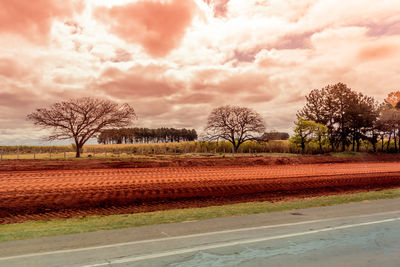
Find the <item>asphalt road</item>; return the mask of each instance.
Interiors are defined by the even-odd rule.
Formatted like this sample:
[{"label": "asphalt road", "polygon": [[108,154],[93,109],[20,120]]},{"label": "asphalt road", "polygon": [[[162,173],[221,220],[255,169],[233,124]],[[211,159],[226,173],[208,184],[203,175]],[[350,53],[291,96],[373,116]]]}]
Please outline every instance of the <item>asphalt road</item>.
[{"label": "asphalt road", "polygon": [[400,266],[400,199],[393,199],[300,210],[223,218],[208,220],[107,231],[0,243],[0,266],[291,266]]}]

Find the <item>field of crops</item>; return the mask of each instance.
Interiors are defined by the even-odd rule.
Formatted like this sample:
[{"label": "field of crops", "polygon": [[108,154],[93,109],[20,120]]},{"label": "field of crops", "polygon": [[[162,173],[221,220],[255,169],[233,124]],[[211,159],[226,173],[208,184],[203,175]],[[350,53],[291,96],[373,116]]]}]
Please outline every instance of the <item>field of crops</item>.
[{"label": "field of crops", "polygon": [[[170,157],[219,157],[228,155],[233,153],[233,148],[231,143],[224,141],[214,142],[195,141],[191,142],[161,143],[110,144],[104,145],[85,145],[81,157],[86,158],[156,158],[162,156],[161,158]],[[75,149],[73,145],[67,146],[0,146],[0,160],[11,159],[71,159],[75,157]],[[268,142],[247,141],[240,146],[238,154],[245,156],[249,155],[271,153],[300,154],[301,149],[287,140],[273,140]],[[394,152],[394,141],[391,141],[388,147],[388,139],[377,147],[377,152],[390,152]],[[317,144],[309,144],[304,154],[322,154]],[[372,148],[368,142],[364,142],[360,149],[360,152],[373,152]],[[330,153],[330,146],[322,148],[324,153]]]},{"label": "field of crops", "polygon": [[207,205],[217,205],[232,201],[255,200],[271,200],[297,196],[310,196],[337,192],[394,187],[400,185],[400,165],[396,162],[354,163],[254,166],[175,167],[153,168],[93,169],[32,171],[0,171],[0,223],[7,223],[50,218],[123,213]]},{"label": "field of crops", "polygon": [[[82,157],[85,158],[145,158],[163,155],[173,156],[200,157],[217,157],[233,153],[232,146],[229,142],[181,142],[179,143],[160,143],[138,144],[119,144],[97,145],[86,145],[83,150]],[[0,146],[0,160],[11,159],[70,159],[75,157],[74,146]],[[292,146],[286,141],[255,142],[249,141],[241,145],[239,153],[244,155],[249,154],[274,153],[299,153],[298,149]]]}]

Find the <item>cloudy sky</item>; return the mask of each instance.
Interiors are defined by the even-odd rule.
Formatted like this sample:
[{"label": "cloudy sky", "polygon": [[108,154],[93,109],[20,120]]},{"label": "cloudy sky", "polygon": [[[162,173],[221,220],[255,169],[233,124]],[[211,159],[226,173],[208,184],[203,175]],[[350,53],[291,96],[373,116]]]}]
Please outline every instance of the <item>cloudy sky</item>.
[{"label": "cloudy sky", "polygon": [[225,104],[239,105],[253,108],[265,117],[267,129],[291,130],[297,109],[304,105],[304,96],[312,89],[343,81],[351,88],[382,100],[389,92],[400,89],[400,0],[285,0],[54,0],[0,0],[0,144],[34,144],[45,133],[36,129],[25,119],[27,114],[36,108],[69,98],[84,96],[96,96],[131,104],[138,114],[137,126],[154,127],[184,127],[202,129],[208,114],[214,107]]}]

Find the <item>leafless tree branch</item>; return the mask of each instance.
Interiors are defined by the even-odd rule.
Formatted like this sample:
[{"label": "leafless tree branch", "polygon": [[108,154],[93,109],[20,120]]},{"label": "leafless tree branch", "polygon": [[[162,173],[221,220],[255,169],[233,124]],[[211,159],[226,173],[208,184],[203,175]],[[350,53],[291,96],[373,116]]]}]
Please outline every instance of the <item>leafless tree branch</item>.
[{"label": "leafless tree branch", "polygon": [[74,139],[77,148],[76,157],[80,157],[80,152],[84,144],[102,130],[109,127],[124,127],[129,125],[136,116],[134,109],[127,104],[120,105],[111,101],[107,100],[90,97],[84,97],[60,102],[52,105],[48,108],[40,108],[28,115],[27,119],[31,121],[36,125],[45,129],[50,129],[53,131],[47,140],[66,139]]},{"label": "leafless tree branch", "polygon": [[265,130],[265,123],[260,114],[251,109],[244,107],[226,105],[214,109],[209,116],[207,121],[207,125],[205,129],[207,134],[207,139],[212,140],[216,140],[220,139],[228,141],[232,143],[235,152],[237,152],[240,145],[246,141],[255,139],[256,138],[255,134],[262,134]]}]

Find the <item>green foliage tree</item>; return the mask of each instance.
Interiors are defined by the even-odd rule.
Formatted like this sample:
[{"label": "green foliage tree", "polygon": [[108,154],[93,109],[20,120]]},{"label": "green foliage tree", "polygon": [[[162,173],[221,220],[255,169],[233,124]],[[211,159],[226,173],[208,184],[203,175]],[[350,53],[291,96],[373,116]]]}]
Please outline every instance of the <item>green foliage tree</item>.
[{"label": "green foliage tree", "polygon": [[302,148],[301,149],[303,154],[305,153],[305,149],[307,144],[314,141],[318,143],[321,153],[323,150],[322,145],[323,141],[326,137],[328,132],[328,128],[324,125],[311,120],[306,120],[300,117],[295,123],[296,127],[294,130],[295,135],[288,140],[292,143]]},{"label": "green foliage tree", "polygon": [[375,128],[377,124],[377,120],[379,116],[380,108],[379,104],[372,97],[366,96],[361,93],[358,93],[346,112],[347,114],[347,120],[345,125],[349,132],[349,136],[351,137],[352,141],[352,150],[355,151],[355,147],[357,147],[357,151],[359,151],[360,145],[361,140],[369,140],[374,146]]},{"label": "green foliage tree", "polygon": [[383,133],[382,137],[382,151],[383,149],[384,138],[385,139],[387,140],[387,144],[386,151],[390,153],[390,145],[393,138],[394,144],[394,151],[396,152],[398,151],[397,144],[398,146],[397,139],[400,131],[398,130],[400,126],[400,111],[395,108],[389,103],[385,102],[382,106],[379,118],[380,125],[380,129]]},{"label": "green foliage tree", "polygon": [[369,134],[374,133],[373,126],[378,117],[379,112],[378,105],[374,99],[352,90],[342,83],[338,83],[333,85],[329,85],[320,89],[313,89],[306,98],[306,104],[297,114],[298,118],[302,117],[306,120],[311,120],[321,124],[326,125],[332,151],[341,146],[343,152],[352,142],[354,150],[356,143],[359,150],[360,140],[367,139]]}]

